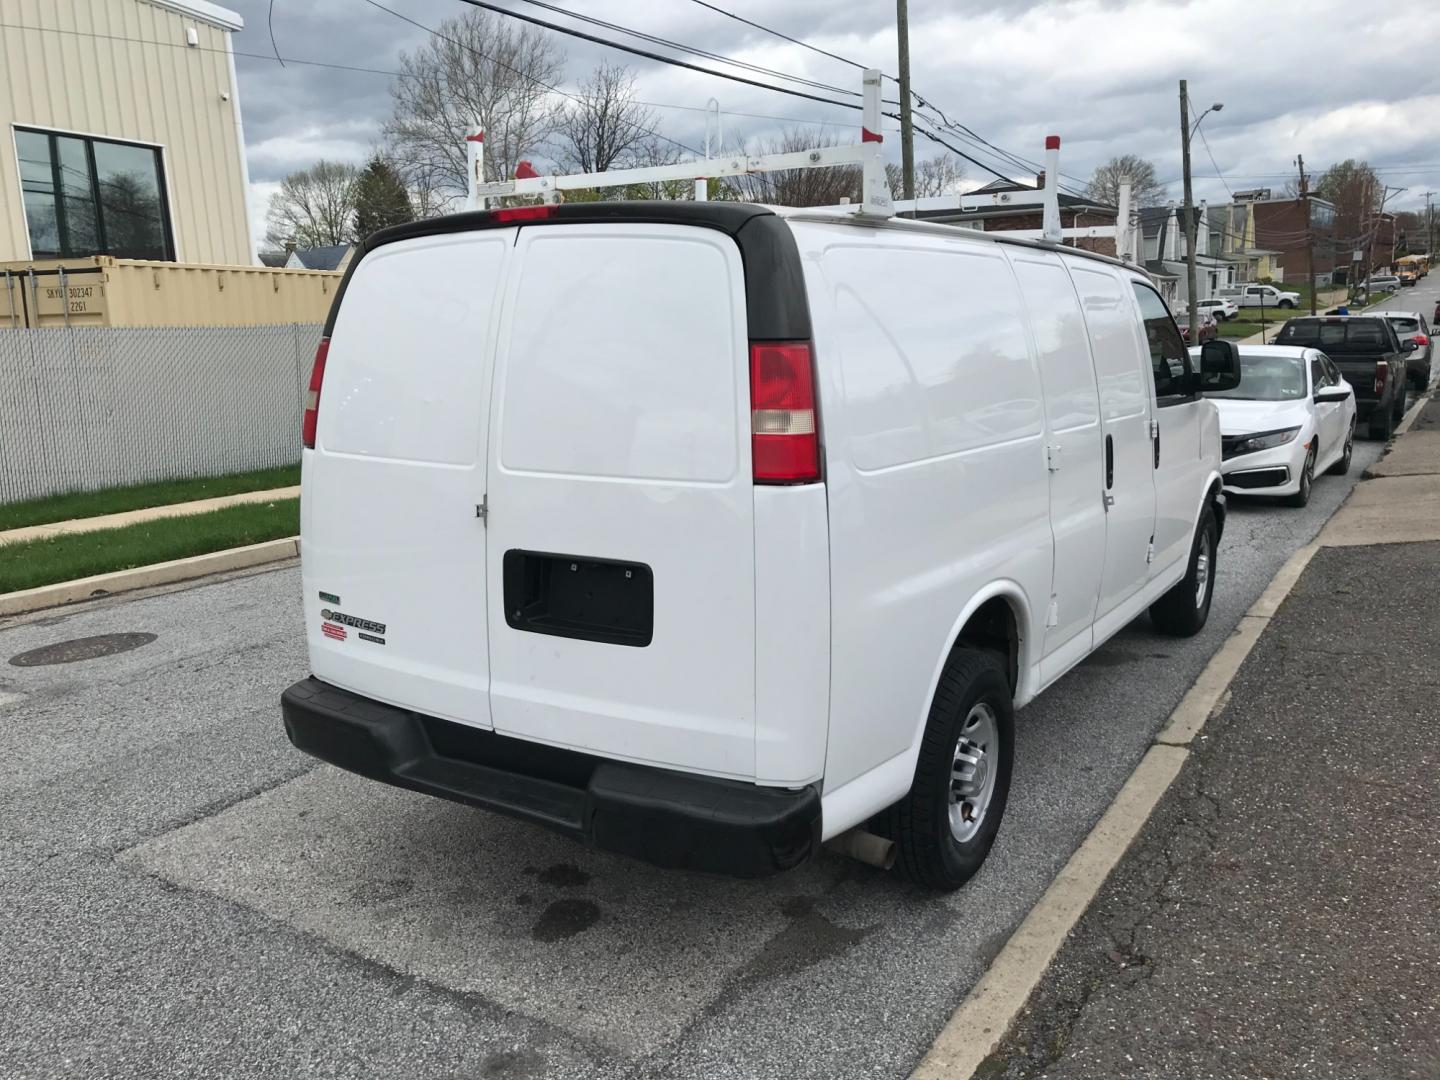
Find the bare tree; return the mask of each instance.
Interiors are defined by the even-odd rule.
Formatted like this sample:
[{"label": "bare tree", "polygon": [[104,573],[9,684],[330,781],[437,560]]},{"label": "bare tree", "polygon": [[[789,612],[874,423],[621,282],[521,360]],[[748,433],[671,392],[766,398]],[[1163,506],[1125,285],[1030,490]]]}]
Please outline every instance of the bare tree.
[{"label": "bare tree", "polygon": [[[964,176],[964,168],[959,158],[941,151],[930,158],[916,162],[914,182],[915,197],[924,198],[956,193]],[[903,190],[903,178],[900,164],[886,163],[886,181],[893,198],[900,198]]]},{"label": "bare tree", "polygon": [[328,246],[347,242],[350,236],[355,203],[355,190],[358,171],[354,165],[321,160],[311,167],[290,174],[284,178],[279,189],[271,198],[268,210],[266,241],[277,248],[284,248],[289,241],[301,248]]},{"label": "bare tree", "polygon": [[480,8],[441,21],[436,34],[414,54],[401,53],[402,76],[392,85],[393,116],[384,128],[390,158],[402,171],[410,189],[454,199],[464,194],[468,183],[464,137],[469,126],[480,126],[485,134],[485,174],[487,180],[510,178],[518,161],[545,143],[555,131],[561,109],[549,87],[563,78],[564,54],[536,27],[518,27]]},{"label": "bare tree", "polygon": [[1118,206],[1120,182],[1127,177],[1131,181],[1132,205],[1142,207],[1161,205],[1166,201],[1167,193],[1166,187],[1158,182],[1153,164],[1134,155],[1127,154],[1113,158],[1096,169],[1087,187],[1086,193],[1088,197],[1109,206]]},{"label": "bare tree", "polygon": [[654,141],[651,132],[657,122],[653,112],[635,101],[634,75],[627,67],[602,61],[587,80],[583,80],[575,97],[562,108],[554,141],[557,163],[563,171],[587,173],[605,171],[617,165],[628,167],[647,151],[647,139]]},{"label": "bare tree", "polygon": [[[817,206],[838,204],[842,198],[860,199],[862,172],[860,166],[837,166],[748,174],[730,178],[730,186],[744,201],[791,206]],[[741,151],[751,156],[795,152],[838,145],[840,141],[837,136],[816,129],[792,128],[779,136],[752,144]]]}]

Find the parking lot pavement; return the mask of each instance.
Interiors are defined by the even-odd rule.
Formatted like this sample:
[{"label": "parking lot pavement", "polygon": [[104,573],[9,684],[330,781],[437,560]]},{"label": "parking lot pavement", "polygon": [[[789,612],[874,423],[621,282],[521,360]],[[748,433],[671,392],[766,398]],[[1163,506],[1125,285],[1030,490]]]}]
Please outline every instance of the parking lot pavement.
[{"label": "parking lot pavement", "polygon": [[1427,584],[1440,575],[1440,542],[1321,548],[1237,675],[1229,704],[1206,728],[1176,782],[1070,937],[1020,1022],[979,1073],[987,1078],[1236,1077],[1440,1077],[1440,786],[1440,721],[1435,708],[1436,671],[1440,668],[1440,600]]},{"label": "parking lot pavement", "polygon": [[1161,638],[1140,620],[1023,712],[1010,810],[988,865],[964,891],[936,898],[862,865],[825,855],[795,873],[756,883],[654,871],[477,811],[366,783],[312,761],[288,747],[279,721],[278,691],[307,672],[294,567],[11,621],[0,629],[0,658],[91,634],[148,633],[156,639],[130,651],[57,666],[0,667],[0,837],[0,995],[14,1004],[0,1016],[0,1076],[499,1077],[904,1076],[1109,801],[1188,686],[1292,550],[1311,539],[1380,447],[1359,442],[1351,476],[1318,480],[1308,509],[1232,502],[1209,627],[1190,641]]}]

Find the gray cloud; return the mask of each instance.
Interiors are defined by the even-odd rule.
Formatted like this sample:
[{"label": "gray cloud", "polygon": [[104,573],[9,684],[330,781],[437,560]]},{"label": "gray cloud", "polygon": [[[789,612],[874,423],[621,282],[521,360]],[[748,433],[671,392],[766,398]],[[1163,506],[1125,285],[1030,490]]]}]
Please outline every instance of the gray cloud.
[{"label": "gray cloud", "polygon": [[[911,37],[915,87],[961,123],[1027,158],[1039,158],[1046,133],[1063,135],[1062,171],[1080,178],[1113,154],[1135,153],[1153,160],[1162,179],[1179,176],[1177,78],[1189,77],[1196,102],[1224,101],[1226,109],[1204,121],[1211,152],[1232,187],[1281,186],[1297,152],[1316,170],[1341,157],[1368,157],[1392,183],[1409,187],[1392,205],[1413,206],[1427,187],[1440,187],[1440,148],[1432,149],[1434,116],[1440,115],[1440,78],[1429,64],[1407,70],[1396,55],[1427,56],[1440,49],[1440,24],[1405,13],[1368,13],[1361,24],[1347,0],[1276,0],[1259,15],[1250,0],[1209,0],[1191,5],[1157,0],[1004,0],[911,0]],[[261,189],[321,156],[364,158],[390,112],[388,77],[237,57],[252,178]],[[858,72],[682,0],[558,0],[563,6],[843,87],[858,86]],[[276,0],[274,25],[282,56],[394,70],[400,53],[423,44],[425,33],[358,0]],[[847,57],[894,72],[893,8],[888,2],[837,4],[829,0],[716,0],[726,8]],[[642,98],[698,107],[714,94],[725,110],[858,125],[858,114],[626,57],[562,37],[570,87],[605,54],[632,64],[639,75]],[[265,0],[229,0],[247,21],[236,50],[269,54]],[[667,109],[656,111],[662,133],[695,146],[704,139],[701,114]],[[459,0],[386,0],[387,4],[430,26],[465,9]],[[1227,197],[1203,146],[1195,145],[1198,196],[1215,200]],[[729,116],[726,137],[764,134],[784,123]],[[515,10],[555,18],[518,0],[505,0]],[[1000,171],[1021,172],[984,154]],[[983,180],[990,174],[970,165],[969,175]]]}]

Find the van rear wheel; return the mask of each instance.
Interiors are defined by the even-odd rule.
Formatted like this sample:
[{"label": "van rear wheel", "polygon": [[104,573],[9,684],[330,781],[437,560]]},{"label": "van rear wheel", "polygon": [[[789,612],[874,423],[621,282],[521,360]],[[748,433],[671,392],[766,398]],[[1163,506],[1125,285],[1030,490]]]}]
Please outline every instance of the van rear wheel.
[{"label": "van rear wheel", "polygon": [[1198,633],[1206,623],[1213,593],[1218,531],[1213,506],[1207,503],[1199,522],[1185,576],[1149,608],[1152,623],[1160,632],[1173,636],[1188,637]]},{"label": "van rear wheel", "polygon": [[972,649],[956,649],[947,663],[933,699],[911,791],[885,814],[884,829],[897,845],[896,869],[908,879],[926,887],[948,891],[959,888],[980,869],[993,843],[1007,802],[1013,764],[1014,731],[1012,693],[1000,658],[994,653]]}]

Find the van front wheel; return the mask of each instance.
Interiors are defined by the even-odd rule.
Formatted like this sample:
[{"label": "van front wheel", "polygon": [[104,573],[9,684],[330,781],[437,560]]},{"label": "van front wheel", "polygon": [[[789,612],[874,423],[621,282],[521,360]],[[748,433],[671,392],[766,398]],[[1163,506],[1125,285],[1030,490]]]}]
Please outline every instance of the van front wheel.
[{"label": "van front wheel", "polygon": [[1163,633],[1178,637],[1189,637],[1199,632],[1206,623],[1213,593],[1218,533],[1213,506],[1207,503],[1199,521],[1186,574],[1181,580],[1150,607],[1149,611],[1153,625]]},{"label": "van front wheel", "polygon": [[1007,801],[1013,763],[1014,741],[1012,693],[1000,658],[992,652],[957,648],[945,666],[932,703],[911,791],[884,815],[886,830],[897,846],[896,870],[919,885],[947,891],[960,887],[978,871],[993,844]]}]

